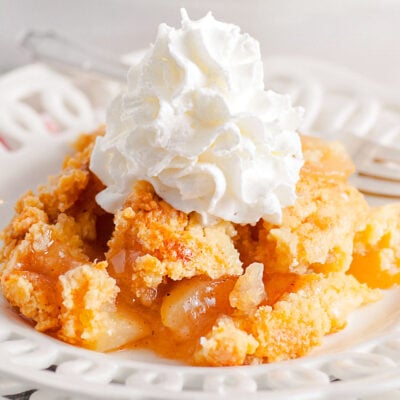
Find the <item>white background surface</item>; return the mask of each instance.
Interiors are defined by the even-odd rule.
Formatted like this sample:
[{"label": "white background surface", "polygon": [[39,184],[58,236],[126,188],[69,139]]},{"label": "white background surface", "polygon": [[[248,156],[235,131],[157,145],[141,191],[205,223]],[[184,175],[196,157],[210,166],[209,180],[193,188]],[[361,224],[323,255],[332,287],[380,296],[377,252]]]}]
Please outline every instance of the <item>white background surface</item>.
[{"label": "white background surface", "polygon": [[262,51],[265,56],[278,55],[298,55],[322,59],[351,69],[374,81],[400,90],[400,0],[244,0],[104,0],[0,0],[0,70],[27,61],[26,55],[22,54],[15,45],[17,35],[28,28],[55,29],[76,39],[96,45],[111,53],[122,54],[142,47],[154,40],[157,26],[163,21],[176,26],[179,20],[179,7],[186,6],[192,18],[196,19],[204,15],[208,10],[212,10],[217,18],[238,24],[261,42]]}]

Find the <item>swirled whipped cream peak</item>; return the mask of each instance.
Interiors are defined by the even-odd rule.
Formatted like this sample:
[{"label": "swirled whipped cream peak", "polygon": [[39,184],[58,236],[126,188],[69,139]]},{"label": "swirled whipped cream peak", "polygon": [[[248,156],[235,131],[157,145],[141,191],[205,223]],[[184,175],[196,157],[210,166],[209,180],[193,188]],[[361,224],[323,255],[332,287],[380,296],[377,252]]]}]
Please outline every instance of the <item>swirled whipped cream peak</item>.
[{"label": "swirled whipped cream peak", "polygon": [[302,110],[292,107],[290,97],[264,90],[263,71],[259,43],[249,35],[241,32],[238,26],[217,21],[210,13],[198,21],[192,21],[183,9],[181,27],[176,29],[165,24],[160,25],[155,43],[150,47],[141,62],[129,70],[127,89],[114,100],[108,111],[105,137],[98,137],[91,159],[91,169],[107,187],[97,195],[97,202],[106,210],[113,213],[119,209],[137,181],[142,180],[150,182],[158,195],[175,208],[187,213],[198,212],[204,224],[211,224],[221,219],[242,224],[255,224],[261,217],[273,223],[280,223],[283,209],[296,201],[295,189],[303,162],[300,139],[296,130],[301,123]]}]

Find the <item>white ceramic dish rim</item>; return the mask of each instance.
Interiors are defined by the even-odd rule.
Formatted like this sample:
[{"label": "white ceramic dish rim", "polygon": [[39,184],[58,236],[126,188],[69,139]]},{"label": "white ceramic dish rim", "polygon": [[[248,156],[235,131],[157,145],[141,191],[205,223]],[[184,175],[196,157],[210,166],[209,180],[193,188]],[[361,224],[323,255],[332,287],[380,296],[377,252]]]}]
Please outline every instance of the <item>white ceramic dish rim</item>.
[{"label": "white ceramic dish rim", "polygon": [[[123,359],[74,347],[43,335],[26,326],[14,316],[10,321],[1,317],[0,344],[0,371],[6,376],[19,379],[35,388],[44,388],[67,392],[68,394],[93,396],[97,398],[113,399],[138,398],[142,396],[167,399],[185,399],[189,394],[191,399],[220,399],[226,397],[245,396],[249,399],[282,399],[292,396],[299,398],[319,398],[318,395],[328,398],[342,394],[357,393],[360,397],[399,388],[400,364],[387,362],[388,358],[387,351],[397,344],[397,353],[400,353],[400,319],[397,315],[397,323],[391,331],[359,344],[348,351],[317,356],[308,356],[300,359],[256,366],[216,368],[158,364],[147,362]],[[338,382],[323,382],[321,378],[338,362],[345,368],[370,368],[371,374]],[[279,379],[281,373],[288,382],[295,377],[300,386],[275,389],[256,390],[254,382],[264,378],[268,379],[269,374]],[[201,390],[183,389],[182,379],[189,380],[194,378],[201,382]],[[125,377],[125,384],[104,382],[111,378]],[[58,365],[57,373],[46,371],[43,367]],[[93,373],[85,374],[94,366],[99,369]],[[303,383],[297,374],[303,374]],[[11,353],[5,354],[5,346]],[[293,374],[284,375],[291,370]],[[138,385],[141,379],[143,385]],[[24,352],[23,348],[30,350]]]}]

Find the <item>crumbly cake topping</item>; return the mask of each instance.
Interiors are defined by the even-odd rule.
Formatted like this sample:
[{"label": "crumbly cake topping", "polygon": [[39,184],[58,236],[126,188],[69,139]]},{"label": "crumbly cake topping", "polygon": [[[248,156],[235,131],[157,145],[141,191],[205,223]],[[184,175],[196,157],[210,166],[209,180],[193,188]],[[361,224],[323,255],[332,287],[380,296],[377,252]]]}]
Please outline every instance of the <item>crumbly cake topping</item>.
[{"label": "crumbly cake topping", "polygon": [[237,365],[276,361],[302,356],[321,343],[324,336],[343,328],[350,313],[358,306],[381,298],[380,288],[400,283],[400,208],[398,204],[371,210],[359,192],[346,182],[354,167],[341,146],[306,137],[302,138],[305,162],[297,188],[298,198],[296,204],[284,210],[281,226],[261,221],[254,226],[223,222],[206,228],[195,215],[179,211],[157,196],[150,184],[141,182],[136,185],[115,217],[101,209],[94,198],[104,185],[87,169],[94,139],[104,133],[101,129],[91,135],[84,135],[77,141],[75,154],[67,158],[59,175],[40,188],[37,195],[29,192],[17,202],[14,217],[2,234],[4,244],[0,252],[0,283],[3,296],[40,330],[79,346],[104,351],[128,347],[147,347],[164,356],[199,365]]}]

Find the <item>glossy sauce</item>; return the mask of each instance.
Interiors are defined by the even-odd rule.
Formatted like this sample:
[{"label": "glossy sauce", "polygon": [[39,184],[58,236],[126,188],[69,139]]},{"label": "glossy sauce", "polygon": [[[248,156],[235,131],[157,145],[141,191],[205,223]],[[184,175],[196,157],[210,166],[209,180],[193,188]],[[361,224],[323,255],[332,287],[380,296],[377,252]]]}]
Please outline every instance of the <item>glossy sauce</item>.
[{"label": "glossy sauce", "polygon": [[117,281],[120,291],[117,301],[118,307],[128,308],[136,315],[140,315],[149,327],[150,335],[134,343],[129,344],[124,348],[145,348],[151,350],[164,357],[178,359],[187,362],[192,355],[199,342],[199,338],[207,333],[221,314],[230,315],[233,310],[229,303],[229,295],[236,281],[237,277],[225,277],[213,280],[204,276],[199,276],[175,282],[169,279],[155,288],[148,288],[148,302],[136,298],[132,285],[132,268],[134,261],[138,256],[140,252],[132,250],[121,250],[109,259],[109,272]]}]

